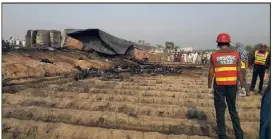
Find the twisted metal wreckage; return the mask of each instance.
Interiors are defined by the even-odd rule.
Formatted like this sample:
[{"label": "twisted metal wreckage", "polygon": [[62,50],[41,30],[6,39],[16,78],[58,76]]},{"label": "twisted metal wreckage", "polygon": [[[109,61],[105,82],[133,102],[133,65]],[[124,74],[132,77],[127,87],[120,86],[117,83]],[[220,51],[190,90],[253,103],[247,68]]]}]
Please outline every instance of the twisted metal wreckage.
[{"label": "twisted metal wreckage", "polygon": [[[142,45],[113,36],[99,29],[65,29],[62,35],[60,31],[54,30],[28,30],[26,36],[26,48],[20,48],[21,51],[41,50],[52,51],[61,51],[67,49],[71,49],[78,50],[90,53],[94,52],[101,56],[107,57],[108,59],[115,58],[127,59],[132,62],[127,63],[121,60],[118,64],[111,68],[102,70],[93,68],[87,69],[82,69],[80,66],[74,67],[80,71],[80,72],[75,75],[75,80],[85,79],[85,78],[89,77],[108,76],[117,77],[118,73],[123,72],[128,72],[132,74],[141,74],[146,73],[154,75],[157,74],[173,74],[177,73],[180,74],[182,70],[189,69],[196,69],[201,67],[189,66],[178,66],[172,67],[159,64],[162,60],[161,59],[161,54],[150,52],[152,48],[151,46]],[[43,59],[39,62],[54,63],[47,59]]]}]

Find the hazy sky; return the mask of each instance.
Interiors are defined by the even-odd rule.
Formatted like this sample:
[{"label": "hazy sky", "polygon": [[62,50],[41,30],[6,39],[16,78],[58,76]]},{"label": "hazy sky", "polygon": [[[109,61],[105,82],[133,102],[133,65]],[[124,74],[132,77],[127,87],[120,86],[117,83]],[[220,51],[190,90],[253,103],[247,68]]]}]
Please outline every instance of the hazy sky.
[{"label": "hazy sky", "polygon": [[173,41],[176,45],[183,46],[192,46],[198,48],[216,48],[215,40],[218,33],[225,32],[229,33],[233,42],[240,42],[246,44],[265,43],[270,44],[270,4],[2,4],[2,35],[6,40],[11,36],[15,38],[24,39],[27,29],[53,29],[62,30],[66,28],[99,28],[112,35],[129,40],[135,41],[140,39],[144,39],[152,44],[164,44],[165,41]]}]

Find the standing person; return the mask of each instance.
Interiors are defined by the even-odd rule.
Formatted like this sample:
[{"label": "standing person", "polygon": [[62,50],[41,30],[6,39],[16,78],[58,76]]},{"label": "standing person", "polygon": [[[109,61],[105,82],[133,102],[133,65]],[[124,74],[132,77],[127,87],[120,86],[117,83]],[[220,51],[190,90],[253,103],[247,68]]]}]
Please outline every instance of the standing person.
[{"label": "standing person", "polygon": [[180,54],[181,56],[180,52],[177,52],[176,58],[176,62],[180,63],[180,56],[181,58]]},{"label": "standing person", "polygon": [[260,128],[259,135],[260,139],[270,139],[271,137],[271,83],[271,78],[269,78],[269,80],[268,85],[263,94],[262,100],[261,103],[260,120]]},{"label": "standing person", "polygon": [[193,61],[194,55],[194,54],[192,51],[190,54],[191,59],[191,63],[195,62]]},{"label": "standing person", "polygon": [[216,116],[217,126],[219,131],[218,135],[220,139],[227,139],[226,131],[225,118],[226,102],[227,102],[229,113],[231,117],[233,128],[235,132],[236,139],[243,139],[243,132],[241,128],[240,123],[239,117],[236,108],[236,103],[237,81],[237,77],[238,75],[241,83],[241,91],[240,89],[241,96],[245,96],[246,94],[244,86],[244,82],[239,59],[239,53],[229,48],[230,46],[230,37],[227,33],[222,33],[217,36],[217,44],[220,49],[211,55],[211,60],[209,69],[208,80],[208,84],[209,92],[212,93],[212,88],[211,90],[213,76],[215,76],[213,89],[214,95],[214,103],[216,112]]},{"label": "standing person", "polygon": [[191,63],[191,52],[188,53],[188,58],[187,59],[188,63]]},{"label": "standing person", "polygon": [[[242,44],[238,44],[240,43],[236,44],[237,52],[239,52],[241,65],[241,69],[244,77],[244,86],[247,90],[246,91],[248,96],[249,94],[246,76],[248,67],[248,51],[246,50],[244,45]],[[239,88],[239,84],[238,82],[238,86]],[[238,81],[239,83],[239,78]]]},{"label": "standing person", "polygon": [[169,54],[167,57],[167,61],[170,62],[171,56]]},{"label": "standing person", "polygon": [[185,63],[184,56],[184,52],[181,52],[180,62],[183,64]]},{"label": "standing person", "polygon": [[202,64],[205,65],[206,63],[206,55],[204,51],[202,54]]},{"label": "standing person", "polygon": [[205,52],[204,57],[205,64],[208,64],[207,58],[208,52]]},{"label": "standing person", "polygon": [[24,39],[22,42],[22,46],[25,47],[26,43]]},{"label": "standing person", "polygon": [[175,62],[174,61],[174,55],[175,54],[171,53],[171,63]]},{"label": "standing person", "polygon": [[193,63],[196,64],[197,62],[197,54],[198,56],[197,52],[194,52],[193,55]]},{"label": "standing person", "polygon": [[18,43],[20,42],[17,38],[15,44],[17,46],[21,45]]},{"label": "standing person", "polygon": [[10,45],[9,46],[9,41],[7,40],[5,40],[6,46],[9,47]]},{"label": "standing person", "polygon": [[207,65],[210,59],[210,55],[211,56],[210,52],[208,52],[207,51],[206,56]]},{"label": "standing person", "polygon": [[201,62],[200,52],[198,52],[197,59],[197,63],[200,64]]},{"label": "standing person", "polygon": [[179,62],[178,57],[178,52],[176,52],[175,55],[174,62]]},{"label": "standing person", "polygon": [[269,52],[268,53],[266,49],[268,47],[264,44],[262,44],[259,50],[254,51],[254,53],[253,55],[250,64],[252,68],[253,65],[253,71],[251,85],[250,87],[250,91],[254,91],[255,85],[256,85],[257,77],[258,75],[260,79],[258,94],[261,94],[262,92],[264,78],[265,72],[265,70],[269,68],[268,62],[266,62],[270,59]]},{"label": "standing person", "polygon": [[186,64],[188,62],[187,53],[188,52],[184,52],[184,60]]},{"label": "standing person", "polygon": [[11,46],[15,45],[14,44],[14,40],[13,37],[10,37],[9,44]]},{"label": "standing person", "polygon": [[192,64],[194,61],[194,52],[190,52],[191,62]]},{"label": "standing person", "polygon": [[2,47],[7,47],[7,45],[4,39],[2,37]]},{"label": "standing person", "polygon": [[202,66],[203,64],[203,53],[205,52],[201,52],[200,55],[201,61]]}]

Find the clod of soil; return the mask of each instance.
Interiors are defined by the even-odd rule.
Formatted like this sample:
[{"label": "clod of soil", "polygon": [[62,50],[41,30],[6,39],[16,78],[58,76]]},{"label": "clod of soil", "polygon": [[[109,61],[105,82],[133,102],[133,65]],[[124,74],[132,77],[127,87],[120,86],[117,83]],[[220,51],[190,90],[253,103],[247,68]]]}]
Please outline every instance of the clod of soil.
[{"label": "clod of soil", "polygon": [[202,120],[207,120],[207,117],[205,113],[204,112],[197,109],[193,109],[191,108],[187,110],[186,115],[187,119],[191,119]]}]

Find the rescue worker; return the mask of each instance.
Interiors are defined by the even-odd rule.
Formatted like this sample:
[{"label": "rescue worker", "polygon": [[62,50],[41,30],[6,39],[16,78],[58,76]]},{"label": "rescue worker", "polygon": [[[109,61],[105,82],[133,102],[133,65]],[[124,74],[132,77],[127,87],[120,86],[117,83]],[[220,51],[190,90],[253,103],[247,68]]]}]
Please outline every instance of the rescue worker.
[{"label": "rescue worker", "polygon": [[253,67],[253,71],[251,84],[250,89],[251,92],[254,91],[255,85],[256,85],[257,77],[258,75],[260,79],[258,94],[260,94],[262,93],[264,77],[265,73],[265,70],[269,68],[269,65],[265,63],[269,63],[267,61],[270,59],[269,52],[266,51],[267,46],[264,44],[262,44],[259,50],[254,51],[254,53],[251,60],[250,65],[250,67]]},{"label": "rescue worker", "polygon": [[[246,76],[248,67],[248,52],[243,44],[239,43],[236,44],[237,52],[239,52],[241,65],[241,69],[244,77],[244,86],[247,90],[246,91],[247,95],[249,95],[248,91],[247,82]],[[238,82],[238,86],[239,88],[239,84]],[[239,83],[239,78],[238,81]]]},{"label": "rescue worker", "polygon": [[[239,77],[241,85],[240,95],[245,97],[246,93],[244,85],[243,75],[241,71],[241,66],[239,58],[239,53],[229,48],[230,46],[230,37],[227,33],[222,33],[217,36],[217,45],[221,49],[213,53],[212,53],[209,67],[208,82],[209,93],[214,93],[214,102],[216,113],[216,118],[218,130],[219,131],[218,136],[221,139],[227,139],[226,130],[225,119],[225,115],[226,105],[225,101],[227,102],[229,113],[230,114],[236,139],[243,139],[243,131],[241,128],[239,117],[236,108],[236,103],[237,81],[237,77]],[[214,76],[214,82],[213,89],[211,89],[213,76]]]}]

